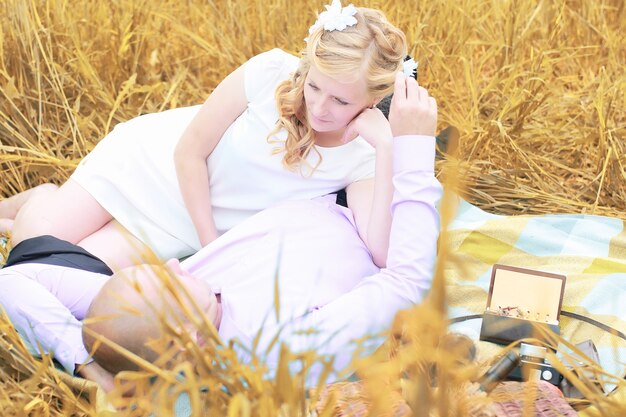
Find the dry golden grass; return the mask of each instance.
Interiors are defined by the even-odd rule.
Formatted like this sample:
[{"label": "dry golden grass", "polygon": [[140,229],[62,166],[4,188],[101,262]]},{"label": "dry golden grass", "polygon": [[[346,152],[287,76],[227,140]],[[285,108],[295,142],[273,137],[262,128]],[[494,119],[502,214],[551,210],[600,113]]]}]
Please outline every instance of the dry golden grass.
[{"label": "dry golden grass", "polygon": [[[452,124],[461,131],[461,146],[454,165],[461,171],[459,189],[468,200],[489,211],[503,214],[569,212],[585,212],[626,218],[626,48],[626,12],[623,0],[432,0],[360,1],[356,4],[380,8],[407,33],[411,54],[420,62],[419,79],[439,101],[441,128]],[[247,0],[121,0],[113,2],[84,0],[3,0],[0,7],[0,196],[6,196],[43,182],[63,182],[76,165],[116,123],[144,113],[203,102],[214,86],[230,71],[256,53],[275,47],[298,53],[307,29],[325,1]],[[224,372],[201,373],[198,378],[180,382],[174,376],[190,362],[183,361],[172,369],[164,369],[157,384],[147,385],[149,374],[127,376],[142,383],[145,391],[132,415],[144,415],[151,410],[166,410],[177,392],[188,390],[193,402],[210,404],[213,415],[305,415],[307,411],[300,376],[282,373],[278,381],[261,380],[259,372],[230,358],[232,366]],[[20,350],[17,338],[2,321],[0,409],[3,415],[64,416],[96,415],[92,397],[76,395],[45,364],[39,364]],[[417,415],[435,414],[448,416],[447,406],[464,398],[459,387],[466,380],[450,377],[451,388],[437,392],[416,386]],[[398,374],[397,364],[371,364],[360,365],[379,381],[382,373],[393,380]],[[595,397],[607,406],[608,415],[623,415],[624,405]],[[411,359],[427,363],[437,359],[433,349],[414,349],[422,354]],[[189,357],[201,370],[208,360],[198,350],[190,350]],[[436,308],[429,312],[434,321],[446,295],[435,290]],[[382,394],[393,388],[369,385],[381,394],[376,411],[387,407]],[[423,328],[434,339],[443,332],[443,326]],[[226,383],[233,395],[226,395],[216,387]],[[197,386],[209,387],[208,393],[198,393]],[[460,406],[458,415],[466,415],[467,409]]]},{"label": "dry golden grass", "polygon": [[[401,0],[392,2],[365,1],[361,4],[380,8],[407,33],[412,54],[420,63],[420,80],[440,102],[440,127],[451,124],[461,130],[461,153],[468,200],[497,213],[583,212],[626,217],[626,146],[623,139],[626,128],[626,48],[626,12],[623,0],[590,1],[472,0],[424,2]],[[140,114],[202,102],[221,78],[252,55],[275,46],[297,53],[303,45],[302,39],[322,3],[298,1],[151,1],[129,0],[113,2],[5,0],[0,11],[0,146],[1,194],[6,195],[45,181],[63,182],[76,164],[114,124]]]}]

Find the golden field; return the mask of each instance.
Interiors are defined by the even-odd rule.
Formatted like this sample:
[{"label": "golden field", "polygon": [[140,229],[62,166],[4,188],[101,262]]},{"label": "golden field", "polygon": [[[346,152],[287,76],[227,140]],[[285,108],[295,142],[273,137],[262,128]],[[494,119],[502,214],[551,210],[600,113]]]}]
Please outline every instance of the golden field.
[{"label": "golden field", "polygon": [[[452,125],[461,133],[457,152],[438,165],[440,169],[453,168],[455,188],[470,202],[490,212],[509,215],[524,213],[584,213],[626,218],[626,7],[623,0],[398,0],[390,1],[361,1],[355,5],[379,8],[407,34],[411,54],[419,63],[419,80],[439,102],[439,129]],[[295,0],[125,0],[103,1],[77,0],[2,0],[0,14],[0,198],[44,182],[62,183],[80,161],[115,124],[144,113],[201,103],[224,76],[257,53],[276,47],[298,54],[308,29],[326,2]],[[190,369],[186,360],[170,370],[151,370],[161,375],[161,383],[150,386],[147,382],[150,373],[127,376],[140,382],[140,404],[122,415],[147,415],[147,410],[170,410],[173,393],[227,383],[232,396],[214,389],[191,400],[210,403],[216,415],[240,416],[307,415],[307,401],[298,376],[283,375],[276,381],[261,381],[260,370],[237,364],[218,376],[203,355],[192,350],[190,359],[205,365],[199,378],[176,385],[177,372]],[[3,320],[0,324],[0,367],[4,381],[0,387],[1,415],[63,416],[108,415],[97,405],[95,390],[79,395],[74,382],[63,383],[50,369],[21,351],[17,338]],[[467,415],[476,404],[462,403],[462,385],[473,371],[455,372],[450,364],[450,390],[433,393],[425,387],[412,387],[423,396],[411,401],[434,405],[429,409],[418,408],[414,415]],[[360,364],[378,379],[398,377],[399,370],[374,358],[370,364]],[[435,339],[444,329],[436,309],[420,313],[434,319],[420,330]],[[386,386],[370,385],[369,390],[379,395],[372,410],[388,410]],[[607,402],[604,415],[625,411],[623,405]],[[435,360],[436,352],[422,348],[420,360]],[[236,380],[242,375],[255,384],[243,385]],[[321,415],[335,415],[331,405],[321,411]]]},{"label": "golden field", "polygon": [[[389,18],[407,33],[411,53],[419,62],[419,81],[439,100],[441,128],[454,124],[461,132],[459,158],[462,162],[469,200],[488,210],[501,213],[585,212],[626,217],[626,150],[623,138],[626,130],[625,11],[624,1],[581,1],[471,0],[422,2],[404,0],[391,2],[369,1],[361,4],[383,9]],[[303,38],[324,2],[286,1],[119,1],[109,2],[71,1],[5,1],[3,5],[0,29],[0,142],[1,194],[7,196],[26,187],[47,181],[62,182],[80,160],[114,124],[140,114],[202,102],[214,86],[228,73],[256,53],[275,47],[296,53],[303,47]]]}]

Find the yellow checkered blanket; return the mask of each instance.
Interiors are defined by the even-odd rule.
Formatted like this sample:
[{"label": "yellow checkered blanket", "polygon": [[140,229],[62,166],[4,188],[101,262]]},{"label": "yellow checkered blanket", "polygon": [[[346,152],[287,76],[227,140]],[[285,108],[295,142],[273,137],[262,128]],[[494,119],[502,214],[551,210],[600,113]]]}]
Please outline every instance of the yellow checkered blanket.
[{"label": "yellow checkered blanket", "polygon": [[[450,316],[455,317],[482,313],[486,307],[492,267],[496,263],[562,274],[567,276],[562,310],[588,317],[626,334],[626,222],[620,219],[588,215],[535,215],[501,216],[488,213],[462,200],[456,216],[449,227],[451,247],[450,261],[446,265],[447,290]],[[562,315],[560,320],[561,332],[565,339],[575,344],[591,338],[598,350],[601,365],[606,371],[619,376],[626,374],[626,341],[596,326]],[[480,330],[480,320],[472,320],[454,325],[477,335]]]}]

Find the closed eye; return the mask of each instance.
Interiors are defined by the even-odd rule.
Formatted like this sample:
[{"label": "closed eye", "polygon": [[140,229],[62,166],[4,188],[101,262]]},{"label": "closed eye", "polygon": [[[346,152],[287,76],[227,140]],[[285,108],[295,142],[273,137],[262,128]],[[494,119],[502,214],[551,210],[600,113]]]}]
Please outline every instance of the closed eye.
[{"label": "closed eye", "polygon": [[335,101],[341,105],[345,105],[344,106],[349,104],[349,103],[339,98],[335,97]]},{"label": "closed eye", "polygon": [[315,91],[317,91],[320,89],[317,86],[311,83],[308,83],[308,86]]}]

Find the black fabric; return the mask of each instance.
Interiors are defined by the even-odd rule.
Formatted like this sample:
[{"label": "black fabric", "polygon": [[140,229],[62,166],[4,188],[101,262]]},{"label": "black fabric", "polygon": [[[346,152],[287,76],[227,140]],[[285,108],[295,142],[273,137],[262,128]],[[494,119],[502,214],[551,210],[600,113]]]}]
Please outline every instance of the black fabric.
[{"label": "black fabric", "polygon": [[348,208],[347,201],[347,197],[345,189],[342,189],[336,192],[337,195],[336,200],[336,204],[344,207]]},{"label": "black fabric", "polygon": [[63,266],[108,275],[113,275],[112,270],[101,260],[84,249],[78,246],[52,236],[46,235],[24,240],[17,245],[10,251],[5,267],[27,263],[34,263]]}]

